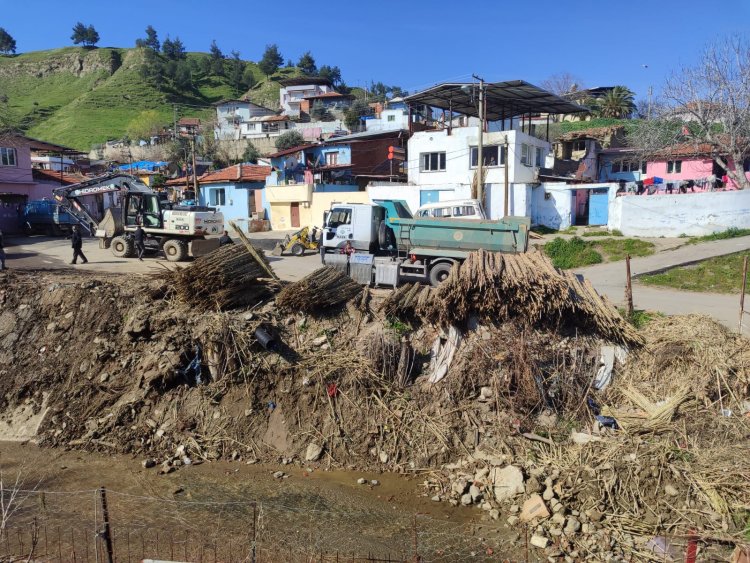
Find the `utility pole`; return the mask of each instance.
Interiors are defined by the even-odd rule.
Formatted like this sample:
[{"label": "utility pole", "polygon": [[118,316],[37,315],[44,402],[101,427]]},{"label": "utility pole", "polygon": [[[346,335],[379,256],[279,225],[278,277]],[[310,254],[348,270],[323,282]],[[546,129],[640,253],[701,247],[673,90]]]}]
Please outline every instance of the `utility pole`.
[{"label": "utility pole", "polygon": [[176,141],[177,135],[177,105],[173,103],[173,133],[172,138],[173,136],[173,141]]},{"label": "utility pole", "polygon": [[191,140],[192,156],[193,180],[194,196],[197,204],[198,197],[198,193],[197,174],[196,168],[195,145],[195,136],[193,136]]},{"label": "utility pole", "polygon": [[510,161],[508,137],[506,133],[505,137],[504,148],[505,155],[504,156],[504,216],[509,216],[509,165],[510,167],[509,159]]},{"label": "utility pole", "polygon": [[484,117],[484,107],[485,103],[484,94],[484,80],[474,74],[472,78],[479,80],[478,110],[479,118],[479,131],[477,152],[478,154],[477,171],[478,177],[477,196],[480,201],[484,206],[484,189],[483,166],[483,149]]}]

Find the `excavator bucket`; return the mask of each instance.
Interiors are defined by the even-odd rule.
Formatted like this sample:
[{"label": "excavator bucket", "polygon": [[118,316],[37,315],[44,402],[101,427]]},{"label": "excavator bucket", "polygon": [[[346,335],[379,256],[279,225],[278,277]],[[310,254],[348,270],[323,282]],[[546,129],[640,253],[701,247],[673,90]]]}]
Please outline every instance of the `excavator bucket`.
[{"label": "excavator bucket", "polygon": [[281,243],[277,243],[272,251],[272,255],[277,256],[281,256],[283,252],[284,248],[282,244]]}]

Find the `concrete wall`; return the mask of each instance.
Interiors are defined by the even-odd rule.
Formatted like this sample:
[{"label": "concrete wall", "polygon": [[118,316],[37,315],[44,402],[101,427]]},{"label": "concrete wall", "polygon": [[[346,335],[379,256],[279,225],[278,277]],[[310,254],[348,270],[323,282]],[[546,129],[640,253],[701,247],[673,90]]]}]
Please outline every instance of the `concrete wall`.
[{"label": "concrete wall", "polygon": [[16,161],[16,166],[4,166],[0,165],[0,186],[3,186],[0,191],[7,191],[13,193],[26,193],[24,187],[20,186],[14,190],[10,185],[17,183],[33,183],[31,157],[29,145],[27,141],[22,137],[7,137],[0,140],[0,147],[15,149]]},{"label": "concrete wall", "polygon": [[[331,203],[335,202],[350,203],[370,203],[367,192],[361,191],[352,191],[350,192],[312,192],[309,200],[299,202],[300,220],[300,226],[308,225],[322,227],[324,211],[330,210]],[[287,230],[292,229],[291,222],[291,202],[269,201],[269,218],[273,230]]]},{"label": "concrete wall", "polygon": [[573,225],[575,211],[574,207],[575,193],[565,184],[544,184],[531,189],[531,220],[533,225],[542,225],[554,229],[561,230]]},{"label": "concrete wall", "polygon": [[[221,183],[201,185],[199,189],[199,204],[214,207],[219,211],[223,213],[225,222],[227,225],[230,220],[236,221],[244,230],[247,230],[251,207],[255,206],[257,211],[261,211],[257,206],[258,198],[254,192],[260,190],[264,190],[264,183],[255,182],[253,183]],[[211,205],[211,190],[224,189],[226,203],[223,205]]]},{"label": "concrete wall", "polygon": [[706,159],[690,160],[682,159],[681,172],[667,174],[667,161],[655,161],[647,163],[647,177],[659,177],[664,179],[665,183],[674,181],[695,179],[708,177],[712,174],[713,162],[711,159]]},{"label": "concrete wall", "polygon": [[682,235],[703,235],[726,230],[731,227],[750,228],[750,191],[728,191],[726,192],[706,192],[669,195],[633,196],[618,197],[610,201],[608,229],[620,229],[625,236],[676,237]]}]

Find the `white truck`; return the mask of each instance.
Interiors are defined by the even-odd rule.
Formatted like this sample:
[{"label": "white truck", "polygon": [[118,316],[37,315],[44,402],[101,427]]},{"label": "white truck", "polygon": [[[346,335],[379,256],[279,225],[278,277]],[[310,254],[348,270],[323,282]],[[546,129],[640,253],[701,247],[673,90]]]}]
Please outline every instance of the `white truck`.
[{"label": "white truck", "polygon": [[[211,208],[194,206],[176,206],[163,202],[158,194],[134,177],[123,173],[112,173],[79,183],[53,190],[56,200],[70,212],[84,229],[100,239],[100,247],[110,248],[116,257],[134,257],[136,253],[132,234],[140,224],[147,235],[146,248],[155,251],[162,250],[168,261],[183,261],[189,256],[200,256],[218,248],[218,239],[207,239],[206,235],[220,235],[224,229],[224,219],[222,214]],[[103,219],[97,222],[90,214],[79,198],[97,194],[117,194],[118,206],[108,208]]]},{"label": "white truck", "polygon": [[[370,283],[374,274],[375,282],[396,285],[403,280],[428,282],[436,286],[447,277],[453,265],[461,262],[473,251],[483,249],[494,252],[523,252],[527,250],[530,219],[525,217],[507,217],[501,220],[447,219],[430,217],[414,218],[404,201],[397,200],[378,200],[372,204],[334,203],[325,215],[321,249],[323,263],[341,267],[343,263],[348,269],[353,263],[359,272],[356,277],[363,283]],[[347,250],[347,241],[353,250]]]}]

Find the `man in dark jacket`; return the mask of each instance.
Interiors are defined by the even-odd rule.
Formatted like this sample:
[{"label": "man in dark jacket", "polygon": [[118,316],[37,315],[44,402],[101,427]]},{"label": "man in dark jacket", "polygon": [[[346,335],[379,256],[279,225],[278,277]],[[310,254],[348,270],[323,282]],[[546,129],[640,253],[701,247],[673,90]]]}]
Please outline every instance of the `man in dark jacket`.
[{"label": "man in dark jacket", "polygon": [[219,240],[219,246],[225,246],[223,245],[233,244],[233,240],[229,237],[228,231],[225,230]]},{"label": "man in dark jacket", "polygon": [[73,251],[73,258],[71,264],[76,264],[79,256],[82,260],[85,265],[88,261],[82,251],[82,238],[77,225],[72,226],[71,244]]},{"label": "man in dark jacket", "polygon": [[145,232],[139,224],[134,233],[135,248],[138,254],[139,261],[143,261],[143,255],[145,251]]}]

